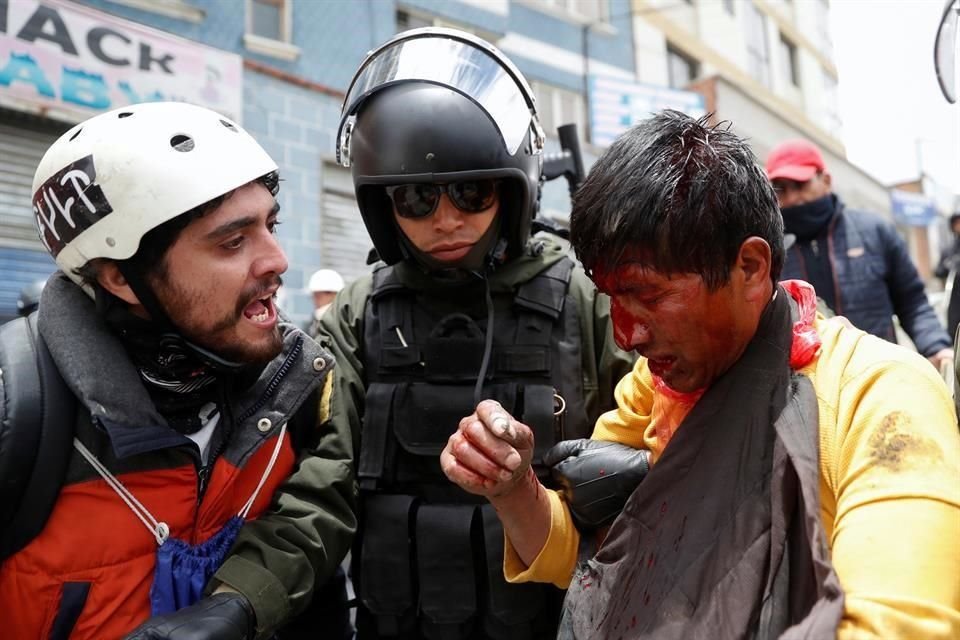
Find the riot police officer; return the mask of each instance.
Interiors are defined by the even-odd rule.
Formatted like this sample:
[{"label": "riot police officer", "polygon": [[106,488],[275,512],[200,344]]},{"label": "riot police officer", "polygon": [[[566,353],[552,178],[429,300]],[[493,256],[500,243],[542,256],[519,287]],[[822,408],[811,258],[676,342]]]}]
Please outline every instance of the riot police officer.
[{"label": "riot police officer", "polygon": [[493,398],[537,431],[536,471],[547,480],[542,454],[559,440],[589,436],[598,414],[613,407],[613,385],[630,370],[631,358],[614,347],[608,304],[569,256],[569,246],[553,236],[530,235],[542,184],[544,136],[530,87],[514,65],[489,43],[460,31],[430,28],[403,32],[368,55],[355,75],[344,102],[338,142],[338,161],[351,170],[360,212],[380,259],[372,274],[345,287],[321,323],[321,340],[338,358],[332,422],[353,429],[361,494],[361,529],[355,541],[352,572],[359,599],[357,620],[359,638],[553,638],[563,593],[550,585],[508,585],[503,578],[503,533],[491,507],[445,480],[437,457],[459,421],[483,399]]}]

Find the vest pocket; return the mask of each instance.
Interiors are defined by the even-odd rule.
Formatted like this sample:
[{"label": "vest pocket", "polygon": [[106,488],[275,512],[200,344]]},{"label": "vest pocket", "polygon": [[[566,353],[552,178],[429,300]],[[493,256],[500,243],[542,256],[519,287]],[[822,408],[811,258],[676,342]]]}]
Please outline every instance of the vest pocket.
[{"label": "vest pocket", "polygon": [[49,636],[49,640],[67,640],[71,634],[82,611],[86,602],[91,584],[90,582],[65,582],[62,589],[60,603]]},{"label": "vest pocket", "polygon": [[419,603],[423,618],[421,631],[427,638],[465,638],[471,635],[467,628],[477,609],[476,581],[472,532],[476,516],[476,507],[472,505],[435,505],[425,504],[420,506],[416,518],[417,571],[420,591]]},{"label": "vest pocket", "polygon": [[413,607],[415,601],[413,580],[410,524],[416,500],[411,496],[395,495],[369,495],[364,504],[366,522],[375,522],[376,526],[363,526],[362,551],[360,555],[360,580],[358,585],[360,600],[375,617],[379,636],[397,636],[414,613]]},{"label": "vest pocket", "polygon": [[[438,456],[445,446],[451,434],[457,429],[460,420],[474,411],[472,386],[434,385],[423,383],[411,383],[404,393],[395,394],[394,431],[399,443],[404,450],[415,455],[432,457]],[[517,387],[513,384],[485,386],[483,397],[496,399],[508,411],[516,416]]]}]

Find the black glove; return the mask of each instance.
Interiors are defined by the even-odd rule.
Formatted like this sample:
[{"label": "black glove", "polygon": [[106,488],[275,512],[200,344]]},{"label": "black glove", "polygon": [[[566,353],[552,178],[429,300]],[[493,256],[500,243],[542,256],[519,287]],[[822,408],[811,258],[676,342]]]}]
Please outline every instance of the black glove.
[{"label": "black glove", "polygon": [[584,439],[561,441],[544,454],[543,463],[551,468],[551,475],[560,487],[576,525],[581,529],[594,529],[610,523],[622,510],[626,502],[649,470],[649,452],[613,442]]},{"label": "black glove", "polygon": [[152,617],[127,636],[125,640],[248,640],[254,638],[255,616],[253,610],[246,598],[238,593],[222,592],[203,599],[195,604],[172,613]]}]

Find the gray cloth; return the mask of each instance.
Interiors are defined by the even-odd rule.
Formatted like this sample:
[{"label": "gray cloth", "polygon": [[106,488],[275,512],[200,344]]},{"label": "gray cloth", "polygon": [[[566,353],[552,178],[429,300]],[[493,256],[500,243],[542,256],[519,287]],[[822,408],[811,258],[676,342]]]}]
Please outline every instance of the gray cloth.
[{"label": "gray cloth", "polygon": [[843,593],[831,564],[824,531],[819,520],[818,406],[811,382],[790,370],[791,300],[782,288],[765,312],[756,335],[736,364],[716,381],[688,415],[660,459],[629,500],[597,555],[578,568],[567,596],[560,638],[711,638],[834,638],[843,610]]}]

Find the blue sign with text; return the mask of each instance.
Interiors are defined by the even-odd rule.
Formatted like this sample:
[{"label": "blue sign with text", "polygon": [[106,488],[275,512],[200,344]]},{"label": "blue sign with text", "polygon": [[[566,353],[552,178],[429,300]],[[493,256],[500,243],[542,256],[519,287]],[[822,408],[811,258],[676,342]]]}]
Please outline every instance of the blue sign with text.
[{"label": "blue sign with text", "polygon": [[894,218],[900,224],[923,227],[927,226],[937,219],[938,214],[932,198],[922,194],[899,190],[890,191],[892,211]]}]

